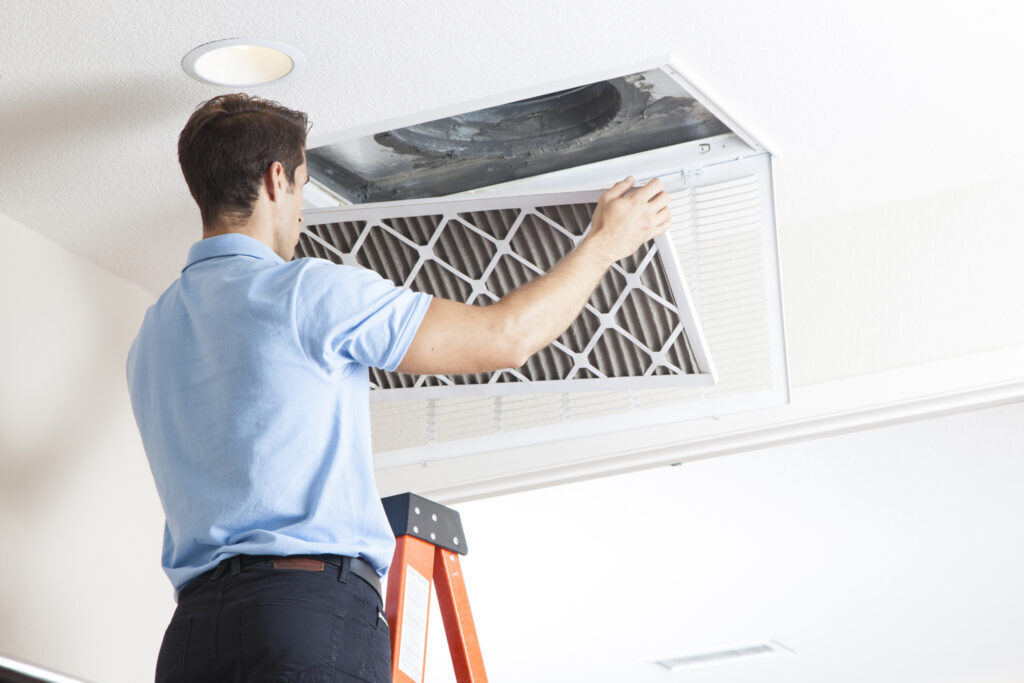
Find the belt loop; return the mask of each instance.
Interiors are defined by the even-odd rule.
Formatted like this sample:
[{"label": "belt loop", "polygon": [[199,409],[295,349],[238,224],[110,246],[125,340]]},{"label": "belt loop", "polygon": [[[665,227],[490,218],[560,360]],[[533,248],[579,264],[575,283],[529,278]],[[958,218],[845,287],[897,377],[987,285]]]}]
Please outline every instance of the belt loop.
[{"label": "belt loop", "polygon": [[351,558],[347,556],[342,556],[339,568],[338,581],[342,583],[347,583],[348,578],[350,571]]},{"label": "belt loop", "polygon": [[218,580],[222,578],[226,572],[227,566],[228,561],[226,560],[217,564],[217,565],[212,571],[211,580]]},{"label": "belt loop", "polygon": [[230,572],[232,577],[236,576],[240,573],[241,569],[241,565],[240,556],[237,555],[230,558]]}]

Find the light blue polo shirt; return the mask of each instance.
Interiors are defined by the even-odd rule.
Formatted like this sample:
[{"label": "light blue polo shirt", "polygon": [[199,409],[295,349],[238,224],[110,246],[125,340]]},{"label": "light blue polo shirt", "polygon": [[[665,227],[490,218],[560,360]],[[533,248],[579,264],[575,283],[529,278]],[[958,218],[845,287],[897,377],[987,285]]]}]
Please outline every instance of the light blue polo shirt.
[{"label": "light blue polo shirt", "polygon": [[393,370],[399,365],[429,305],[430,296],[397,287],[370,270],[309,258],[286,263],[265,244],[242,234],[225,234],[200,241],[191,248],[182,276],[149,309],[127,360],[127,375],[133,409],[166,517],[162,564],[177,592],[190,580],[233,555],[334,554],[363,557],[384,576],[392,558],[395,541],[375,488],[370,438],[368,365]]}]

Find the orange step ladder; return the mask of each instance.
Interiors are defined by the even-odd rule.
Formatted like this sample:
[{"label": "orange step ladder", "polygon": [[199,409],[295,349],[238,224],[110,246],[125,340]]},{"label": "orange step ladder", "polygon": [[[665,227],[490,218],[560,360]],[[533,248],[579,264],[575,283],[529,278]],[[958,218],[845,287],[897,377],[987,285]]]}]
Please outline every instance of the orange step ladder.
[{"label": "orange step ladder", "polygon": [[396,539],[396,549],[388,576],[385,613],[390,627],[392,651],[392,674],[394,683],[423,683],[431,588],[435,585],[457,683],[485,683],[487,678],[458,555],[466,554],[467,549],[459,512],[412,493],[405,493],[381,499]]}]

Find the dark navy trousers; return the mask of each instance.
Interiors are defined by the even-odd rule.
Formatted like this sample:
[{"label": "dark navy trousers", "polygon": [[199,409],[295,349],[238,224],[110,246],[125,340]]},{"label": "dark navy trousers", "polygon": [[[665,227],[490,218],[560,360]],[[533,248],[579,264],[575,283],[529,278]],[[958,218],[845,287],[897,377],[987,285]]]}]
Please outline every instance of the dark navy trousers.
[{"label": "dark navy trousers", "polygon": [[186,585],[180,592],[177,608],[166,631],[157,662],[156,683],[270,682],[391,682],[391,654],[389,629],[378,593],[366,582],[348,571],[347,563],[335,557],[334,564],[326,564],[323,572],[273,568],[271,560],[253,563],[232,558]]}]

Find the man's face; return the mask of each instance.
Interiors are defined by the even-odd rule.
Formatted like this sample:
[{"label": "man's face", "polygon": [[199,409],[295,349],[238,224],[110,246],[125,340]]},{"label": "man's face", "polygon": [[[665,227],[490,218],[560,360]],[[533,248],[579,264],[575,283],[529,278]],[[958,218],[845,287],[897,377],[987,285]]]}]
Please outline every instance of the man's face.
[{"label": "man's face", "polygon": [[291,187],[284,196],[279,215],[279,220],[275,237],[276,246],[275,251],[286,261],[291,260],[298,242],[302,221],[303,187],[309,180],[305,160],[295,171]]}]

